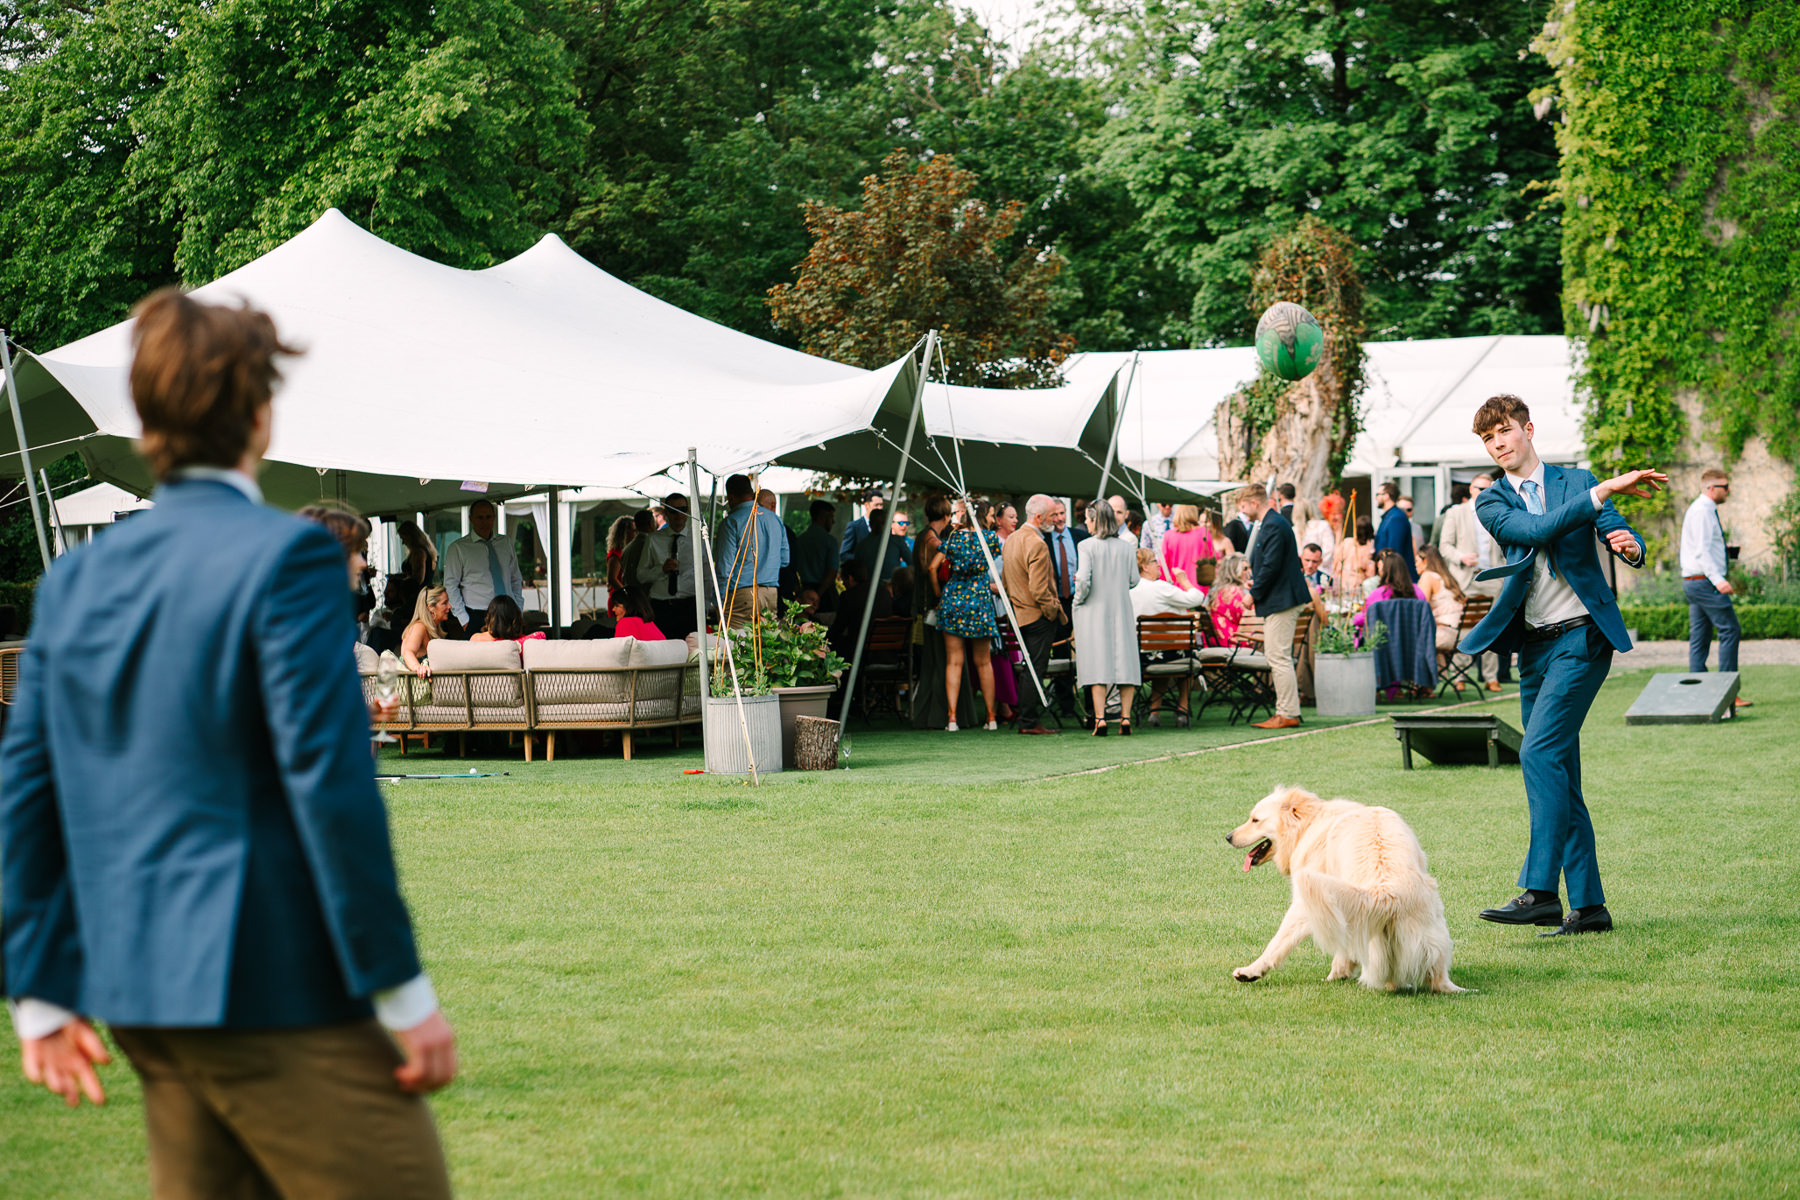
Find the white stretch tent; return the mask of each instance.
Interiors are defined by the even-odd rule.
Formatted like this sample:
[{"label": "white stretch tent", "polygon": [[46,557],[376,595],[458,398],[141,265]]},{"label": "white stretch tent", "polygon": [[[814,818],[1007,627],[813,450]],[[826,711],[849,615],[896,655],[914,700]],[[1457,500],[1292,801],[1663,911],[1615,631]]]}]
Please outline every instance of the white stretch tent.
[{"label": "white stretch tent", "polygon": [[[308,352],[287,364],[263,487],[273,501],[292,506],[331,495],[371,513],[406,513],[470,501],[472,489],[498,497],[558,486],[626,487],[677,464],[694,445],[702,465],[720,474],[776,462],[878,478],[891,472],[912,411],[918,366],[910,356],[871,372],[811,356],[716,325],[638,291],[596,268],[551,235],[514,260],[477,272],[447,267],[392,246],[332,210],[290,241],[195,293],[211,302],[247,301],[272,314],[283,337]],[[1113,380],[1092,371],[1079,384],[1035,393],[931,387],[925,406],[928,437],[950,433],[951,404],[973,487],[1079,492],[1090,476],[1096,484],[1116,410]],[[35,458],[79,448],[95,477],[144,494],[152,483],[130,446],[139,429],[127,389],[131,325],[127,321],[45,354],[22,355],[14,370]],[[16,440],[7,428],[0,431],[0,468],[17,472]]]},{"label": "white stretch tent", "polygon": [[[1366,343],[1368,388],[1365,394],[1364,428],[1354,445],[1344,474],[1380,478],[1409,466],[1486,466],[1487,460],[1469,427],[1473,412],[1486,397],[1507,391],[1523,397],[1532,410],[1537,450],[1547,461],[1574,463],[1583,459],[1582,413],[1576,396],[1570,343],[1560,335],[1506,336]],[[1218,476],[1218,450],[1213,416],[1218,404],[1256,376],[1258,368],[1253,347],[1143,352],[1121,415],[1120,457],[1139,470],[1176,479],[1210,479]],[[1073,357],[1066,373],[1072,384],[1085,384],[1128,365],[1130,354],[1084,354]]]}]

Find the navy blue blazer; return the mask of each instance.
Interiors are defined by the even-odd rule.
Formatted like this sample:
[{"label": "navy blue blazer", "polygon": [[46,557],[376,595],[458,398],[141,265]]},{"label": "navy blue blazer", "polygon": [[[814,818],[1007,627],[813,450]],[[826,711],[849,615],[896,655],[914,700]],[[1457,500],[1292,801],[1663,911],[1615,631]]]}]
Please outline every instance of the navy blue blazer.
[{"label": "navy blue blazer", "polygon": [[1382,550],[1393,550],[1401,555],[1413,581],[1417,582],[1418,574],[1410,520],[1397,504],[1386,509],[1377,527],[1373,553],[1379,555]]},{"label": "navy blue blazer", "polygon": [[1261,527],[1251,548],[1250,562],[1252,579],[1251,594],[1257,615],[1264,617],[1310,603],[1312,595],[1304,577],[1304,569],[1299,558],[1295,534],[1291,523],[1278,512],[1272,511],[1263,517]]},{"label": "navy blue blazer", "polygon": [[253,502],[227,483],[195,480],[159,488],[155,506],[58,560],[39,585],[13,713],[0,748],[0,927],[6,994],[37,997],[118,1025],[265,1028],[320,1024],[368,1016],[372,992],[404,983],[421,971],[368,748],[368,714],[353,663],[351,601],[342,546],[323,528]]},{"label": "navy blue blazer", "polygon": [[1595,535],[1625,529],[1638,539],[1638,556],[1615,555],[1632,567],[1642,566],[1643,540],[1615,510],[1610,500],[1596,511],[1589,494],[1597,481],[1591,472],[1545,464],[1546,514],[1533,515],[1505,475],[1478,497],[1475,508],[1478,519],[1504,553],[1507,563],[1523,568],[1508,576],[1489,614],[1458,644],[1461,651],[1472,654],[1492,648],[1507,651],[1515,648],[1524,628],[1524,603],[1535,576],[1534,554],[1548,553],[1559,575],[1569,583],[1597,626],[1620,653],[1632,649],[1613,593],[1601,569]]}]

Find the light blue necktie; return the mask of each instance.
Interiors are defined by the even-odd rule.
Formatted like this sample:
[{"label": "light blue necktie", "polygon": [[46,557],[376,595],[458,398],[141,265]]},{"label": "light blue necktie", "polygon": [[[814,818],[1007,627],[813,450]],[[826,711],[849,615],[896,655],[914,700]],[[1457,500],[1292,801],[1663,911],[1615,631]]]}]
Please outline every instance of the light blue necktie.
[{"label": "light blue necktie", "polygon": [[488,556],[493,590],[495,597],[509,594],[508,582],[499,560],[492,541],[490,538],[485,544]]},{"label": "light blue necktie", "polygon": [[[1544,515],[1546,510],[1540,492],[1539,486],[1535,481],[1526,480],[1521,485],[1527,505],[1529,511],[1536,515]],[[1556,576],[1553,559],[1551,559],[1546,548],[1546,563],[1549,575],[1553,580]]]}]

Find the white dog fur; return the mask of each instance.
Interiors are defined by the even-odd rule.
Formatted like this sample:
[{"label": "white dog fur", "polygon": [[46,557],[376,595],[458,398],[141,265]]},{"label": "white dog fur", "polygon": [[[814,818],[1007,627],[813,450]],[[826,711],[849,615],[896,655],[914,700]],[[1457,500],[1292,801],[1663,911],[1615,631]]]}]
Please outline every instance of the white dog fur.
[{"label": "white dog fur", "polygon": [[1292,884],[1292,903],[1274,936],[1257,960],[1233,972],[1237,980],[1252,983],[1277,967],[1308,934],[1333,961],[1327,981],[1347,978],[1360,967],[1360,984],[1374,990],[1421,989],[1449,993],[1465,991],[1450,980],[1452,946],[1436,881],[1428,872],[1426,857],[1412,829],[1393,811],[1340,799],[1327,801],[1300,788],[1280,788],[1257,803],[1246,822],[1226,837],[1231,846],[1246,850],[1245,870],[1271,859]]}]

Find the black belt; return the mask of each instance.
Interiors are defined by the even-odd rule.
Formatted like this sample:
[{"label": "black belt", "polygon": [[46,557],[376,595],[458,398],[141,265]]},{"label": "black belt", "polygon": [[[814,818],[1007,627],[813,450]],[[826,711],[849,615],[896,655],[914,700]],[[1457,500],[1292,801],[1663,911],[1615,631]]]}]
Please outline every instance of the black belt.
[{"label": "black belt", "polygon": [[1555,624],[1527,628],[1523,635],[1523,640],[1529,642],[1553,640],[1572,630],[1593,624],[1591,616],[1579,616]]}]

